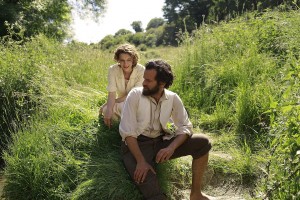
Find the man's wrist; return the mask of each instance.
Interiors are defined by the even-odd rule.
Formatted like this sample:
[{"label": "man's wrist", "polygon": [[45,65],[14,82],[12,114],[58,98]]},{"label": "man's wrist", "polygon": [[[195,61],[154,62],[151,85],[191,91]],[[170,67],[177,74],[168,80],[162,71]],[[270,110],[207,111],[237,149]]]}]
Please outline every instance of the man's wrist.
[{"label": "man's wrist", "polygon": [[145,160],[143,156],[142,158],[138,158],[137,161],[137,163],[141,163],[145,162]]}]

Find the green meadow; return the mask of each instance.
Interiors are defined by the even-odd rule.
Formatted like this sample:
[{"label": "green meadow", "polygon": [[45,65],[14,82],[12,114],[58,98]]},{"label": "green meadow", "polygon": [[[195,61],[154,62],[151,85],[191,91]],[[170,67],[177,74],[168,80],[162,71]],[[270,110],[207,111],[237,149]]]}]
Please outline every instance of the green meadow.
[{"label": "green meadow", "polygon": [[[269,11],[261,14],[249,13],[228,22],[212,25],[204,24],[191,35],[182,33],[179,47],[166,47],[150,48],[140,52],[141,64],[151,59],[160,58],[167,60],[173,67],[176,78],[171,89],[180,95],[188,111],[194,126],[195,132],[202,132],[210,136],[213,146],[205,179],[204,190],[208,195],[216,196],[227,191],[234,191],[246,199],[300,199],[300,52],[300,12],[298,10],[289,12]],[[80,43],[63,44],[40,35],[22,44],[7,39],[0,44],[0,129],[2,170],[6,179],[2,197],[10,200],[57,199],[84,200],[99,199],[124,200],[141,199],[140,193],[131,182],[120,159],[120,148],[121,138],[118,132],[118,122],[114,123],[111,129],[106,128],[98,114],[99,106],[106,101],[107,69],[113,62],[113,52],[103,51],[96,45],[88,45]],[[184,199],[184,191],[188,190],[191,184],[190,158],[183,158],[165,163],[158,168],[162,187],[171,199]]]}]

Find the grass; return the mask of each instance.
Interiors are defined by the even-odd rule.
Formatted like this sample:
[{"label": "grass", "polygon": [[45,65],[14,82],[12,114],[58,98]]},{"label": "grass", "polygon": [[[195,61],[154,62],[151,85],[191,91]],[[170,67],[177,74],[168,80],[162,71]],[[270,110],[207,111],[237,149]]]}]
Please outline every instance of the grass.
[{"label": "grass", "polygon": [[[213,148],[209,163],[208,178],[206,189],[210,192],[211,186],[220,187],[215,180],[230,186],[249,188],[252,199],[297,199],[299,195],[299,159],[295,152],[300,149],[299,136],[299,45],[300,38],[297,33],[300,24],[298,11],[290,12],[269,12],[259,15],[248,13],[243,17],[215,26],[205,25],[190,36],[186,36],[181,46],[176,48],[170,47],[151,49],[141,53],[141,64],[152,58],[162,58],[173,64],[176,79],[171,89],[181,96],[197,132],[204,131],[212,138]],[[141,195],[136,189],[125,172],[119,153],[120,139],[117,122],[109,131],[98,117],[99,106],[106,100],[106,77],[108,66],[114,63],[111,52],[102,52],[94,46],[73,43],[64,45],[40,36],[23,45],[1,45],[0,80],[1,120],[1,147],[4,151],[6,185],[4,189],[4,197],[10,199],[140,199]],[[189,159],[179,159],[165,164],[158,169],[162,186],[171,199],[183,199],[181,191],[189,188],[191,179],[190,164]]]}]

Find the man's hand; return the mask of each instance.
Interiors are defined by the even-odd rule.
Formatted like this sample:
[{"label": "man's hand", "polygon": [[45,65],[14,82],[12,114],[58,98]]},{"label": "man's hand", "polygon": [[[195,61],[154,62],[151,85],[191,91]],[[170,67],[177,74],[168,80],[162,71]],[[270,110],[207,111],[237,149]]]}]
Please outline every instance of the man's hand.
[{"label": "man's hand", "polygon": [[159,163],[169,160],[170,158],[173,154],[175,150],[175,149],[169,146],[165,148],[160,150],[157,154],[156,157],[156,162]]},{"label": "man's hand", "polygon": [[156,158],[156,162],[159,163],[169,160],[174,153],[174,152],[188,137],[188,135],[186,134],[179,134],[181,135],[177,135],[170,145],[167,147],[162,149],[157,153]]},{"label": "man's hand", "polygon": [[152,166],[145,161],[142,162],[138,162],[136,168],[135,172],[134,173],[134,181],[139,184],[139,183],[143,183],[146,177],[149,170],[151,170],[155,175],[156,173]]}]

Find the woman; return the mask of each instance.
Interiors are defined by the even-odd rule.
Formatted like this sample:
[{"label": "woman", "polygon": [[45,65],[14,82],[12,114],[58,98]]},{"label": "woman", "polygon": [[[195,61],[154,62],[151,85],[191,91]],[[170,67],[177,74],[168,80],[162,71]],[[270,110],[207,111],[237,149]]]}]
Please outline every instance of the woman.
[{"label": "woman", "polygon": [[137,63],[139,58],[136,48],[132,45],[128,44],[123,44],[117,48],[114,54],[114,60],[118,63],[109,67],[108,76],[108,84],[107,88],[108,92],[108,98],[106,103],[100,107],[100,114],[104,114],[104,123],[110,128],[113,120],[117,120],[120,118],[123,106],[125,100],[127,95],[131,89],[135,87],[142,86],[143,80],[143,76],[145,68],[141,65]]}]

